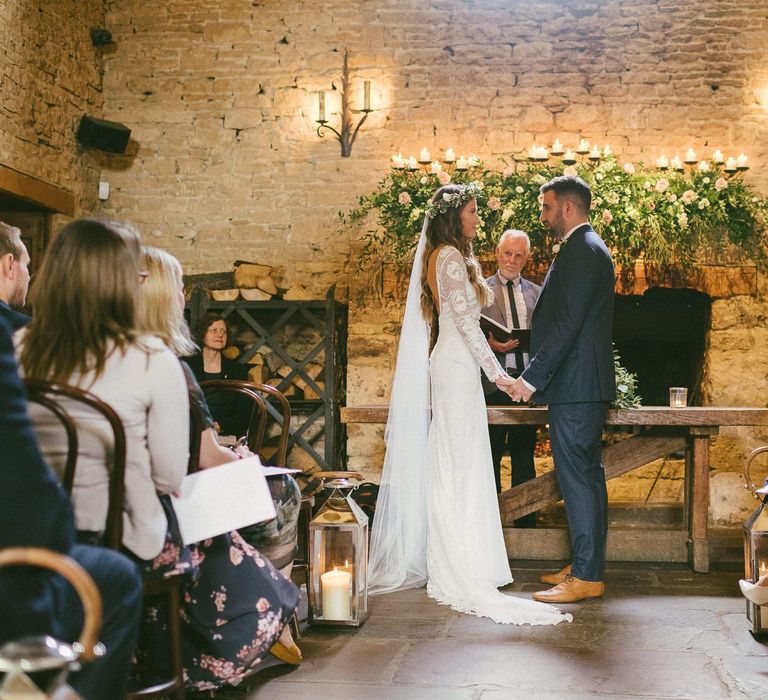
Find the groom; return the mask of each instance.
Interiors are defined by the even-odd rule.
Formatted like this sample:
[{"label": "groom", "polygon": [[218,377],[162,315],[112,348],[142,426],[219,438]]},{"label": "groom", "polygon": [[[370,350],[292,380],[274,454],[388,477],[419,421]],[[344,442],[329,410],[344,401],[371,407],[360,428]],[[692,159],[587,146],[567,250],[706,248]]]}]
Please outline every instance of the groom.
[{"label": "groom", "polygon": [[542,582],[556,584],[552,589],[532,594],[534,599],[545,602],[566,603],[602,596],[604,589],[602,580],[607,530],[607,494],[601,456],[601,438],[606,409],[615,396],[615,373],[612,346],[612,325],[615,276],[609,250],[587,221],[591,205],[591,191],[584,181],[574,176],[560,176],[544,184],[540,189],[542,195],[540,220],[560,240],[532,316],[531,362],[511,390],[512,397],[526,402],[532,395],[536,403],[548,405],[550,432],[556,475],[563,498],[570,532],[572,564],[555,574],[542,576]]}]

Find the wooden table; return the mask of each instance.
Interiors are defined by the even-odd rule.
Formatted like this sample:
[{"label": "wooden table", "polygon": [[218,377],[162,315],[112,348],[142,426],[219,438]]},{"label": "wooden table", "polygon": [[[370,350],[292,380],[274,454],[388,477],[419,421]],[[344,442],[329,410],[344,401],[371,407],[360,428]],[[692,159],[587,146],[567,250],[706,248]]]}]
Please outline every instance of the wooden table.
[{"label": "wooden table", "polygon": [[[636,431],[632,436],[607,445],[603,448],[602,457],[607,481],[678,450],[685,450],[684,520],[688,534],[688,559],[694,571],[706,573],[709,569],[709,548],[707,536],[709,493],[709,468],[710,436],[716,435],[722,426],[768,426],[768,409],[731,407],[642,407],[637,409],[612,409],[607,412],[606,425],[631,427]],[[530,481],[502,492],[499,496],[502,523],[509,527],[516,518],[539,510],[562,499],[554,473],[550,472]],[[549,421],[547,408],[488,407],[488,421],[493,424],[545,424]],[[387,423],[388,405],[362,405],[341,408],[341,423]]]}]

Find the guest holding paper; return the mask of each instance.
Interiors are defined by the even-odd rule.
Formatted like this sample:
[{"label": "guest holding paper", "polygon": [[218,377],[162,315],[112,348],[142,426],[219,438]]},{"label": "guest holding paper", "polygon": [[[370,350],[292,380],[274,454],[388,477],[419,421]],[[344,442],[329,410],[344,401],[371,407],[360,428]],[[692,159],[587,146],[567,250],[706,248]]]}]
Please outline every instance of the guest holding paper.
[{"label": "guest holding paper", "polygon": [[[201,543],[197,547],[205,569],[219,553],[223,558],[218,576],[214,566],[211,585],[222,586],[221,574],[234,567],[229,561],[229,552],[238,549],[257,563],[265,572],[249,572],[249,567],[237,565],[231,575],[235,577],[227,587],[231,594],[237,592],[238,609],[256,609],[260,600],[275,596],[274,587],[289,604],[284,608],[294,610],[297,590],[288,580],[296,550],[297,526],[301,497],[297,482],[288,474],[270,476],[267,480],[277,515],[272,520],[245,528],[242,533],[236,532]],[[178,356],[188,355],[196,350],[184,318],[184,294],[182,268],[174,256],[158,248],[143,246],[140,265],[148,274],[141,288],[138,301],[137,326],[143,332],[157,336]],[[190,368],[183,362],[190,400],[201,415],[202,425],[199,467],[205,469],[240,459],[241,455],[219,444],[205,397]],[[301,653],[292,638],[289,626],[285,625],[271,652],[282,660],[295,665],[301,661]],[[238,644],[253,645],[253,640],[235,637],[228,641],[236,651]],[[207,633],[218,636],[222,633],[220,614],[214,618],[216,623]],[[245,625],[244,634],[252,634],[252,630]],[[279,572],[263,565],[270,562]],[[268,573],[267,581],[260,580]],[[224,548],[220,540],[228,542]]]},{"label": "guest holding paper", "polygon": [[[137,331],[136,310],[141,282],[148,277],[140,265],[139,233],[120,223],[96,220],[77,220],[64,227],[53,241],[32,294],[35,315],[22,342],[22,364],[27,377],[85,388],[114,408],[127,434],[123,547],[137,562],[145,580],[179,572],[185,573],[182,610],[167,611],[182,618],[185,681],[200,691],[238,682],[255,668],[275,643],[298,602],[297,589],[244,541],[223,536],[192,547],[183,546],[169,496],[180,489],[188,461],[189,416],[186,381],[180,362],[159,337]],[[105,524],[108,499],[108,473],[113,439],[107,423],[78,405],[65,405],[79,427],[77,470],[72,496],[79,541],[99,545]],[[66,438],[56,418],[40,406],[32,413],[43,452],[55,468],[61,470],[66,453]],[[148,624],[140,641],[140,653],[154,659],[168,653]]]},{"label": "guest holding paper", "polygon": [[[510,329],[529,329],[531,317],[539,295],[540,287],[520,276],[530,254],[530,240],[525,232],[517,230],[506,230],[501,236],[496,247],[497,273],[485,279],[493,295],[493,302],[482,309],[482,314]],[[509,453],[512,467],[511,485],[516,486],[535,477],[534,457],[537,429],[536,425],[489,425],[489,431],[497,492],[501,491],[500,467],[503,454]],[[519,377],[528,362],[528,345],[513,337],[505,341],[501,340],[503,332],[491,329],[488,334],[488,341],[501,365],[513,379]],[[485,397],[487,405],[520,405],[482,376]],[[516,527],[535,527],[535,513],[515,520]]]}]

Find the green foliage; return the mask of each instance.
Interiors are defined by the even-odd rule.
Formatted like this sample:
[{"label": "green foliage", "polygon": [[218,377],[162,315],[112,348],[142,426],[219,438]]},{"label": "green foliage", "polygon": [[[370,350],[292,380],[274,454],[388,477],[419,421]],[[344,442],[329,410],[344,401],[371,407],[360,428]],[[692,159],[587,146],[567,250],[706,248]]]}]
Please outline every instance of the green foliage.
[{"label": "green foliage", "polygon": [[610,407],[617,409],[632,408],[636,408],[641,406],[642,397],[637,392],[637,374],[628,372],[626,368],[621,365],[620,358],[618,351],[614,348],[614,355],[616,384],[617,388],[616,393],[616,398]]},{"label": "green foliage", "polygon": [[765,262],[766,227],[768,223],[768,200],[747,188],[739,174],[725,174],[716,163],[708,163],[709,170],[701,171],[698,167],[681,172],[647,169],[637,164],[620,165],[612,154],[596,164],[588,161],[564,168],[561,164],[513,163],[502,171],[486,169],[480,163],[466,171],[436,174],[393,168],[372,193],[360,197],[360,207],[340,216],[342,226],[361,230],[360,267],[374,261],[390,261],[400,268],[410,263],[422,225],[424,206],[447,177],[459,184],[480,180],[484,186],[479,201],[483,220],[475,244],[476,255],[492,254],[497,239],[506,228],[522,229],[531,236],[533,264],[551,261],[552,238],[539,222],[539,186],[554,176],[566,173],[578,174],[591,186],[593,194],[592,224],[611,250],[616,264],[627,265],[641,258],[649,265],[690,267],[697,261],[724,262],[750,259],[760,264]]}]

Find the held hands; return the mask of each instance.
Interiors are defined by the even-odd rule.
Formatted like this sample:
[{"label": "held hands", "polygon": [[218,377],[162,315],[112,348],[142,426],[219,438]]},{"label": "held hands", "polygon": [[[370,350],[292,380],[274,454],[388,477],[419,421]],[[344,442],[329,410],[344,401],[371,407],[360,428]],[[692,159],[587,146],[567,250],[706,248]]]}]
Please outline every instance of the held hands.
[{"label": "held hands", "polygon": [[513,384],[509,391],[507,392],[513,400],[525,403],[529,401],[533,393],[524,383],[520,377],[519,379],[513,380]]},{"label": "held hands", "polygon": [[488,341],[489,345],[494,352],[500,354],[504,354],[519,346],[519,339],[511,338],[509,341],[503,342],[496,339],[491,331],[488,336]]}]

